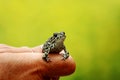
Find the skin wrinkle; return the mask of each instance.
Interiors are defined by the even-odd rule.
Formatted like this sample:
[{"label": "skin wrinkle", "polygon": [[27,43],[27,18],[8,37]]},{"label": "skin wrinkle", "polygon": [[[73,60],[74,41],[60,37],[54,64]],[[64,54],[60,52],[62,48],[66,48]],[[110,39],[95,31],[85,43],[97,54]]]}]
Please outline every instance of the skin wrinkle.
[{"label": "skin wrinkle", "polygon": [[[34,54],[30,57],[27,57],[27,63],[26,60],[24,60],[26,56],[22,56],[22,57],[16,59],[15,57],[15,59],[13,58],[11,59],[10,57],[5,60],[6,63],[7,61],[7,64],[3,66],[7,68],[3,70],[6,72],[4,73],[9,73],[6,75],[10,75],[8,76],[9,78],[7,79],[10,79],[14,77],[12,75],[14,74],[15,75],[14,78],[18,76],[19,76],[19,78],[24,78],[24,76],[25,76],[32,73],[33,72],[34,72],[39,69],[41,70],[45,70],[43,69],[42,68],[38,63],[37,65],[35,61],[35,63],[31,61],[30,62],[31,58],[36,58],[32,56],[36,54]],[[16,53],[18,54],[12,54],[11,58],[12,57],[20,54],[21,56],[21,53]],[[10,55],[11,55],[11,53],[7,53]],[[28,55],[26,54],[28,53],[24,54],[22,55]],[[11,63],[15,63],[13,64],[11,66]],[[23,74],[20,76],[19,75],[19,74]],[[6,52],[4,55],[7,54]],[[41,65],[43,65],[42,62]],[[22,65],[21,63],[22,61]],[[27,67],[24,67],[25,66]],[[9,77],[10,76],[12,77]]]}]

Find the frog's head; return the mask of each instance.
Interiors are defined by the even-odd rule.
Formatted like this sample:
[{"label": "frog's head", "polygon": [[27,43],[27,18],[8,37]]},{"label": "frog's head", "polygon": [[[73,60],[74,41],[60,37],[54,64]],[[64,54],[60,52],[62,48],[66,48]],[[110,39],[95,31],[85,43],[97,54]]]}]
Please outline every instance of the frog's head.
[{"label": "frog's head", "polygon": [[66,37],[65,32],[61,32],[57,33],[53,33],[54,38],[55,36],[56,42],[63,42],[64,41]]}]

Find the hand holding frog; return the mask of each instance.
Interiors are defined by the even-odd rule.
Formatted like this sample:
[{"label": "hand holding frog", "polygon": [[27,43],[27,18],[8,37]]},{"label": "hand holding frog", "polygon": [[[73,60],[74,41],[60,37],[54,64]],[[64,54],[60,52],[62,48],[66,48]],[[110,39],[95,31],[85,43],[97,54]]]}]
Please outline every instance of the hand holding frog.
[{"label": "hand holding frog", "polygon": [[[75,63],[71,56],[68,57],[65,61],[61,60],[61,55],[59,54],[50,54],[49,57],[51,58],[52,62],[48,63],[47,63],[42,59],[43,55],[42,50],[40,47],[40,46],[35,47],[31,48],[25,47],[18,48],[5,45],[0,45],[0,80],[59,80],[59,77],[62,76],[68,75],[74,72],[75,70]],[[64,69],[63,67],[64,65]]]}]

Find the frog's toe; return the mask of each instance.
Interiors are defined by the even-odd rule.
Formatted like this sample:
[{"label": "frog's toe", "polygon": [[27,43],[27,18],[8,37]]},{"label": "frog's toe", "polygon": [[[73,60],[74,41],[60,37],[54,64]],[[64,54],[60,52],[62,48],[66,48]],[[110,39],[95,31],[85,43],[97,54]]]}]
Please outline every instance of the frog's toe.
[{"label": "frog's toe", "polygon": [[69,56],[69,53],[65,53],[67,54],[62,54],[63,58],[62,60],[66,60]]},{"label": "frog's toe", "polygon": [[48,57],[44,57],[43,55],[42,59],[47,62],[51,62],[50,58]]},{"label": "frog's toe", "polygon": [[69,57],[63,57],[62,60],[65,60]]}]

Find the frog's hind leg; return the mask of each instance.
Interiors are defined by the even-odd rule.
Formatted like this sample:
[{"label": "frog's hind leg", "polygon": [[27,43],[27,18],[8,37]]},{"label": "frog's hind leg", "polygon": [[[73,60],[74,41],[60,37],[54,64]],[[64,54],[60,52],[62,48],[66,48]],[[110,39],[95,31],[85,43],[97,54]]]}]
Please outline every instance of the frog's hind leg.
[{"label": "frog's hind leg", "polygon": [[51,61],[50,60],[50,57],[49,59],[48,55],[50,51],[50,48],[49,48],[45,50],[44,53],[43,57],[41,58],[47,62]]},{"label": "frog's hind leg", "polygon": [[64,49],[65,53],[61,55],[63,56],[63,60],[67,59],[69,57],[69,53],[66,49],[65,47]]}]

